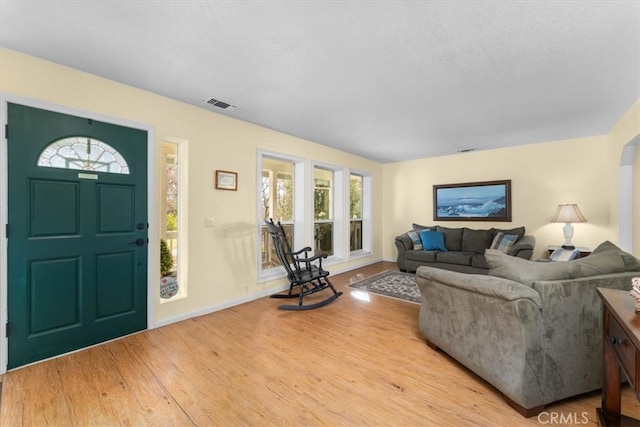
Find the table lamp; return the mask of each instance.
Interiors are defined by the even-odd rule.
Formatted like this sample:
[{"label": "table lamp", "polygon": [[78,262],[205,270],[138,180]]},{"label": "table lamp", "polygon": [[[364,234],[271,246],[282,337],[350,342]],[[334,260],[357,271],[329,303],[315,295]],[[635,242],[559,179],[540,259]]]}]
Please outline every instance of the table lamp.
[{"label": "table lamp", "polygon": [[574,230],[572,223],[577,222],[585,222],[587,221],[576,204],[559,204],[551,222],[565,223],[563,230],[565,241],[561,248],[566,249],[575,249],[575,247],[572,243],[572,239]]}]

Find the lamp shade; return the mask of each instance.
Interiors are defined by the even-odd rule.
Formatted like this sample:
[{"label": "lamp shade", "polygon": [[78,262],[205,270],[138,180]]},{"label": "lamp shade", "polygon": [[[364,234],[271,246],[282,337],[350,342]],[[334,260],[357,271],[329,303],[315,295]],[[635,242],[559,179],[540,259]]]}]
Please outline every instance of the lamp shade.
[{"label": "lamp shade", "polygon": [[561,204],[557,206],[557,210],[551,221],[552,222],[566,223],[585,222],[587,221],[576,204]]}]

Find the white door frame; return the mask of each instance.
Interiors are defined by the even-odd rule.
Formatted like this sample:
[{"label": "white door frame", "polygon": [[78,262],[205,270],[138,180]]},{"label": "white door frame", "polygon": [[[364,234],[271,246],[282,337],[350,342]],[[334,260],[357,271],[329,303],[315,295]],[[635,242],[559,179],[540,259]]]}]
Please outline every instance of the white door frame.
[{"label": "white door frame", "polygon": [[618,180],[619,184],[618,205],[618,239],[620,247],[624,250],[632,253],[634,248],[633,231],[634,233],[634,220],[633,211],[635,198],[633,178],[634,176],[634,164],[637,150],[640,145],[640,134],[638,134],[623,147],[619,167],[619,171]]},{"label": "white door frame", "polygon": [[148,232],[149,243],[148,247],[147,280],[147,329],[155,328],[156,293],[158,281],[159,261],[157,251],[152,249],[160,246],[155,243],[159,242],[158,221],[158,213],[156,207],[157,184],[154,176],[156,168],[156,157],[155,130],[153,126],[117,117],[109,116],[91,111],[83,110],[4,92],[0,92],[0,233],[0,375],[6,373],[8,358],[8,339],[6,335],[6,324],[8,319],[7,294],[8,283],[7,266],[7,253],[8,243],[6,233],[6,226],[8,219],[8,158],[6,133],[6,126],[8,119],[8,102],[55,112],[72,115],[132,128],[143,130],[147,132],[148,171],[147,175],[148,189],[147,193],[148,221],[150,225]]}]

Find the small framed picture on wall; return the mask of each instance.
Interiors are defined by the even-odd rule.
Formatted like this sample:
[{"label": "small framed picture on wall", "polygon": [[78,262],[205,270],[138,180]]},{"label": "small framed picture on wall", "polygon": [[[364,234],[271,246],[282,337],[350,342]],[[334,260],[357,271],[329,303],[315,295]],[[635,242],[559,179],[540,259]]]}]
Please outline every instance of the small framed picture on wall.
[{"label": "small framed picture on wall", "polygon": [[228,171],[216,170],[215,175],[215,188],[222,190],[228,190],[237,191],[237,173]]}]

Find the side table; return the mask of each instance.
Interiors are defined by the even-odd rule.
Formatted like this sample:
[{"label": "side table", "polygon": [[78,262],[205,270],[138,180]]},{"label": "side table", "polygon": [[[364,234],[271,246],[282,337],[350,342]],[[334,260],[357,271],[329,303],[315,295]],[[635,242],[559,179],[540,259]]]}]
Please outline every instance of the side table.
[{"label": "side table", "polygon": [[640,314],[635,314],[635,303],[628,291],[601,288],[597,288],[598,293],[604,304],[603,329],[603,349],[604,355],[602,401],[602,407],[597,409],[598,423],[602,426],[640,426],[640,420],[621,415],[621,371],[623,372],[637,397],[640,401]]}]

